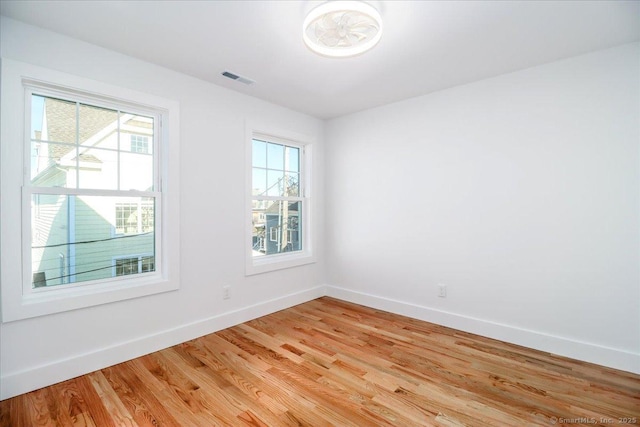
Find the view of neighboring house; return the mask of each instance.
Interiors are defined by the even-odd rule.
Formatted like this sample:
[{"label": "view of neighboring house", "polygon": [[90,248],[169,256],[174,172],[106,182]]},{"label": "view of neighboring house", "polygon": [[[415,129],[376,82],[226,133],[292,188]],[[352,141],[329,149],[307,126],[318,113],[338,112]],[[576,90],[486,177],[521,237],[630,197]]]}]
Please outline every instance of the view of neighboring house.
[{"label": "view of neighboring house", "polygon": [[[301,244],[299,226],[300,202],[279,201],[269,204],[268,208],[261,207],[253,209],[253,223],[254,227],[253,234],[253,244],[254,252],[258,252],[257,256],[267,254],[271,254],[301,250]],[[262,206],[267,205],[263,202]]]},{"label": "view of neighboring house", "polygon": [[268,234],[266,245],[266,254],[301,250],[299,227],[299,222],[300,202],[285,202],[273,203],[266,212],[266,220],[265,229]]},{"label": "view of neighboring house", "polygon": [[155,198],[120,193],[132,191],[152,191],[154,180],[154,161],[153,152],[154,130],[153,118],[33,94],[32,101],[31,183],[33,187],[31,204],[32,226],[32,245],[31,258],[34,287],[57,285],[155,271]]}]

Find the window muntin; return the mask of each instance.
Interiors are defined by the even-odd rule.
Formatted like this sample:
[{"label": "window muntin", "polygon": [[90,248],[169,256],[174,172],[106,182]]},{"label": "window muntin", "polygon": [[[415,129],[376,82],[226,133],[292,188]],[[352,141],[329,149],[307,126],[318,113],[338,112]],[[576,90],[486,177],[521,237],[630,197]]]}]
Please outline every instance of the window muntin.
[{"label": "window muntin", "polygon": [[154,272],[159,244],[156,238],[156,217],[160,202],[156,150],[152,149],[157,123],[157,115],[130,111],[71,96],[67,99],[34,88],[30,93],[30,152],[28,183],[25,187],[31,203],[31,289],[108,279],[118,276],[111,260],[133,253],[148,253],[154,261],[132,271],[137,274]]}]

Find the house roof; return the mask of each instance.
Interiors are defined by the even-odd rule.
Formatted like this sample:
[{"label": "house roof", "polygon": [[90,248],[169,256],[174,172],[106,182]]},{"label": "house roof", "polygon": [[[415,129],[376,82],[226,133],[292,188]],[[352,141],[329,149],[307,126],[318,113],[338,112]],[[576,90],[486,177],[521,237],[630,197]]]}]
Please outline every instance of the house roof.
[{"label": "house roof", "polygon": [[[118,113],[118,111],[68,101],[44,96],[43,122],[41,131],[34,130],[34,138],[39,141],[48,142],[47,160],[45,164],[39,163],[38,167],[37,176],[33,178],[33,183],[43,179],[50,179],[55,170],[60,172],[78,159],[86,165],[92,163],[98,165],[103,163],[98,151],[89,151],[91,147],[98,145],[120,128],[120,133],[128,133],[134,131],[153,134],[153,121],[128,113]],[[76,140],[80,143],[80,154],[76,157]]]},{"label": "house roof", "polygon": [[[76,143],[76,103],[47,97],[44,102],[44,113],[43,120],[46,120],[47,141],[52,142]],[[115,121],[118,117],[115,111],[83,105],[79,106],[79,141],[82,143]],[[74,146],[55,144],[50,147],[50,155],[55,161],[59,161],[62,157],[74,150]],[[99,162],[98,158],[92,155],[81,154],[80,160]]]},{"label": "house roof", "polygon": [[[53,143],[76,144],[76,114],[78,113],[79,117],[78,135],[80,144],[86,143],[92,138],[110,126],[115,125],[118,117],[123,118],[123,114],[118,115],[117,111],[81,104],[76,112],[76,103],[54,98],[44,97],[44,108],[43,121],[46,121],[46,136],[43,131],[34,131],[35,139]],[[57,161],[74,150],[72,145],[52,144],[49,151],[50,157]],[[128,129],[132,128],[153,130],[153,122],[141,120],[139,116],[134,116],[124,122]],[[99,158],[92,154],[80,153],[80,160],[91,162],[100,162]],[[123,133],[128,131],[120,129]],[[97,142],[105,138],[101,137]]]},{"label": "house roof", "polygon": [[[76,104],[72,102],[46,97],[45,100],[45,109],[47,121],[48,140],[54,142],[64,142],[71,143],[75,142],[76,120]],[[81,143],[85,141],[108,125],[117,120],[117,111],[80,104],[79,109],[79,135]]]}]

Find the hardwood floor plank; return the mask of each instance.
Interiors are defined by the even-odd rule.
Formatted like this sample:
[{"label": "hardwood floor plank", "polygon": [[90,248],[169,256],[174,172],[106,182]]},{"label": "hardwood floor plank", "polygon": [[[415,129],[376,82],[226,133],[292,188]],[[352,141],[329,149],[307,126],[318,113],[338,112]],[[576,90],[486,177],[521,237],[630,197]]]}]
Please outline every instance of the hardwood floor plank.
[{"label": "hardwood floor plank", "polygon": [[1,402],[0,411],[0,419],[3,423],[2,426],[11,426],[15,425],[26,426],[30,426],[33,414],[28,412],[28,408],[24,399],[16,399],[12,399]]},{"label": "hardwood floor plank", "polygon": [[298,396],[294,391],[282,388],[268,375],[267,371],[268,367],[263,369],[256,366],[256,364],[249,361],[237,354],[230,352],[225,352],[219,356],[226,361],[230,369],[228,373],[237,372],[249,381],[251,381],[260,391],[258,400],[280,419],[283,422],[274,425],[292,426],[305,425],[313,425],[312,421],[315,417],[312,410],[316,405],[312,402],[308,401],[305,396]]},{"label": "hardwood floor plank", "polygon": [[179,373],[177,368],[163,357],[163,351],[139,358],[128,363],[134,373],[145,385],[150,392],[149,396],[157,400],[176,421],[183,425],[196,425],[204,423],[211,414],[207,412],[199,386]]},{"label": "hardwood floor plank", "polygon": [[118,427],[114,422],[112,417],[107,410],[103,401],[97,391],[93,386],[91,379],[87,376],[77,377],[75,382],[77,387],[77,391],[79,398],[82,403],[82,410],[91,421],[93,425],[100,427]]},{"label": "hardwood floor plank", "polygon": [[[50,402],[50,408],[54,408],[55,417],[58,424],[62,425],[85,426],[95,426],[95,424],[89,415],[88,410],[88,406],[85,401],[78,384],[82,377],[55,384],[48,395]],[[55,398],[56,404],[52,404]]]},{"label": "hardwood floor plank", "polygon": [[107,380],[101,371],[97,371],[87,375],[93,387],[100,398],[113,421],[113,424],[117,426],[128,427],[138,427],[138,425],[133,418],[119,397],[111,387]]},{"label": "hardwood floor plank", "polygon": [[[214,377],[220,377],[220,379],[214,379],[215,383],[219,384],[224,381],[227,385],[222,388],[227,399],[232,399],[233,405],[236,409],[234,413],[230,413],[229,416],[233,416],[234,414],[245,422],[249,420],[264,422],[265,421],[273,423],[277,418],[274,414],[280,414],[286,411],[286,407],[277,405],[270,397],[266,395],[245,377],[237,371],[224,368],[219,369],[215,373],[205,366],[195,368],[181,368],[186,375],[199,383],[205,382]],[[169,350],[165,351],[167,356],[179,366],[180,354]]]},{"label": "hardwood floor plank", "polygon": [[49,407],[45,390],[38,390],[28,395],[25,403],[27,406],[27,411],[32,414],[31,418],[34,426],[55,426],[56,424],[54,420],[53,420],[49,411]]},{"label": "hardwood floor plank", "polygon": [[563,420],[588,420],[590,425],[620,425],[618,418],[629,418],[627,425],[640,425],[640,376],[521,347],[335,299],[324,297],[266,316],[115,366],[0,402],[0,426],[185,426],[189,427],[272,426],[548,426]]},{"label": "hardwood floor plank", "polygon": [[103,372],[114,391],[117,393],[127,409],[132,415],[137,424],[141,426],[172,425],[180,425],[166,409],[164,405],[153,395],[149,387],[141,380],[136,375],[131,366],[131,362],[126,362],[110,368],[103,369]]}]

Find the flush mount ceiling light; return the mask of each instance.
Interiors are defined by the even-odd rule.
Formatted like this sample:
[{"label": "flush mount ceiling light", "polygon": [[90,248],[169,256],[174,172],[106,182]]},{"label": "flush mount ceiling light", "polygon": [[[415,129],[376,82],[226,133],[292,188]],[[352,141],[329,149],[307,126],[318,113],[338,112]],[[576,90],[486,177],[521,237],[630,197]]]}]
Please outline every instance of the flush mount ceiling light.
[{"label": "flush mount ceiling light", "polygon": [[303,38],[305,43],[310,49],[319,54],[332,57],[348,57],[360,54],[374,47],[380,39],[382,34],[382,21],[379,12],[369,4],[359,1],[343,1],[337,0],[325,3],[312,10],[307,16],[303,24]]}]

